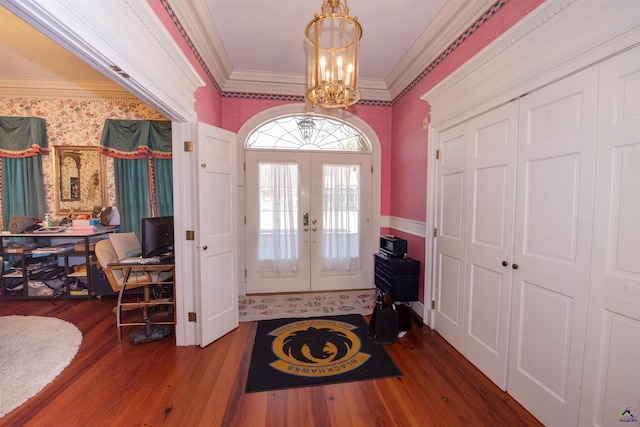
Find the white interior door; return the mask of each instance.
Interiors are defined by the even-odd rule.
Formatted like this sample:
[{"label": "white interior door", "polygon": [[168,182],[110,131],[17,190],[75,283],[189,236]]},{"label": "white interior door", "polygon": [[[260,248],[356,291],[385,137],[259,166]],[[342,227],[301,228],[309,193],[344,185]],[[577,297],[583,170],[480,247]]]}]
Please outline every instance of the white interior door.
[{"label": "white interior door", "polygon": [[434,328],[455,348],[462,352],[464,290],[467,229],[466,213],[468,188],[466,150],[468,136],[466,122],[439,134],[438,188],[436,221],[438,232],[435,247],[435,295]]},{"label": "white interior door", "polygon": [[551,426],[576,425],[579,404],[587,306],[592,225],[597,96],[597,68],[593,67],[521,98],[520,113],[517,180],[516,225],[513,264],[513,289],[508,390],[511,395],[545,424]]},{"label": "white interior door", "polygon": [[579,426],[634,425],[637,420],[640,401],[640,371],[637,364],[640,359],[640,106],[640,46],[601,63],[599,71],[598,151],[594,219],[594,228],[587,335],[583,376],[583,390]]},{"label": "white interior door", "polygon": [[[371,215],[371,154],[277,151],[246,151],[246,201],[247,293],[266,293],[358,289],[371,287],[373,270],[372,249],[373,233]],[[287,177],[280,179],[270,177],[274,170],[286,171]],[[336,258],[343,262],[350,256],[352,262],[348,265],[334,262]]]},{"label": "white interior door", "polygon": [[465,267],[464,296],[464,323],[462,354],[503,390],[507,387],[508,342],[512,271],[511,263],[513,239],[518,109],[518,102],[513,102],[468,121],[468,168],[469,184]]},{"label": "white interior door", "polygon": [[199,224],[198,228],[199,262],[200,271],[198,295],[199,310],[197,319],[200,329],[200,345],[204,347],[237,327],[239,322],[238,305],[237,254],[236,234],[237,226],[236,203],[235,152],[235,134],[203,123],[198,123],[196,144],[195,148],[198,160]]}]

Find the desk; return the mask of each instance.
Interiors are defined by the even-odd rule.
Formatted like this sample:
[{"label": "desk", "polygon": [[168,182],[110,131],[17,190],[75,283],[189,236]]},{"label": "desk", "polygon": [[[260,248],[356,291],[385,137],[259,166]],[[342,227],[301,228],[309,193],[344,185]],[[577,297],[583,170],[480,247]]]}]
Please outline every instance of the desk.
[{"label": "desk", "polygon": [[[15,233],[1,232],[0,237],[0,256],[6,260],[12,256],[14,263],[14,270],[6,272],[2,268],[3,299],[13,299],[65,297],[75,297],[90,298],[92,294],[92,279],[90,274],[91,256],[93,251],[90,246],[95,239],[106,238],[108,234],[117,231],[118,227],[98,227],[97,231],[84,233],[76,232],[38,233]],[[42,262],[42,269],[59,265],[59,259],[63,260],[65,271],[65,280],[72,277],[81,277],[86,280],[87,287],[86,291],[78,292],[68,289],[60,292],[43,295],[30,295],[28,286],[31,275],[39,270],[28,268],[28,264],[35,259]],[[88,273],[70,273],[69,257],[84,257]],[[22,291],[9,293],[6,284],[9,279],[22,284]],[[10,248],[5,246],[5,239],[15,238],[25,245],[23,248]],[[52,247],[52,244],[69,241],[69,246],[63,247]],[[81,250],[74,247],[75,242],[83,242]]]},{"label": "desk", "polygon": [[[175,288],[174,283],[175,263],[126,264],[122,263],[112,263],[107,266],[111,269],[118,269],[122,270],[124,277],[123,282],[118,297],[116,311],[117,323],[119,339],[122,340],[122,327],[129,326],[166,325],[175,325]],[[166,321],[151,321],[148,312],[148,308],[162,306],[172,307],[171,319]],[[171,286],[173,290],[171,298],[163,298],[151,299],[151,286]],[[143,301],[127,302],[123,301],[123,297],[126,290],[143,287]],[[142,321],[123,321],[122,312],[136,308],[141,308],[143,312]],[[147,277],[142,279],[136,274],[131,273],[146,273]]]}]

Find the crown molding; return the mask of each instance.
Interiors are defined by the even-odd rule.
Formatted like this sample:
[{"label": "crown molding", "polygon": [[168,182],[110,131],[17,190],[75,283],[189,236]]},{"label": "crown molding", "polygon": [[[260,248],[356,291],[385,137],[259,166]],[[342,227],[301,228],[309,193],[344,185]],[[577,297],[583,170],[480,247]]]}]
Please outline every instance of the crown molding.
[{"label": "crown molding", "polygon": [[[130,0],[108,1],[99,2],[78,0],[68,0],[56,2],[44,2],[37,0],[0,0],[1,4],[124,88],[167,117],[178,120],[189,120],[195,116],[195,91],[205,84],[146,1]],[[144,48],[139,45],[135,40],[144,40]],[[120,71],[111,70],[113,65],[119,67]]]},{"label": "crown molding", "polygon": [[[297,96],[304,97],[306,90],[306,81],[301,75],[286,73],[261,73],[241,70],[233,72],[230,79],[226,81],[222,88],[223,92],[238,93],[260,94],[280,96]],[[389,93],[386,89],[383,81],[379,80],[373,80],[361,79],[359,87],[363,100],[386,102],[391,102],[391,98]]]},{"label": "crown molding", "polygon": [[513,27],[421,97],[431,105],[432,126],[443,129],[544,86],[639,43],[640,37],[640,9],[629,8],[629,0],[547,0],[540,5]]},{"label": "crown molding", "polygon": [[0,86],[0,97],[39,98],[72,99],[104,100],[117,101],[135,101],[142,102],[133,95],[116,85],[111,85],[98,82],[94,85],[89,85],[81,87],[64,82],[54,81],[24,80],[20,81],[8,80],[3,80]]},{"label": "crown molding", "polygon": [[475,1],[461,0],[452,0],[447,2],[443,8],[416,41],[403,56],[385,79],[386,85],[393,100],[416,78],[487,10],[493,0],[479,0]]},{"label": "crown molding", "polygon": [[101,81],[75,81],[71,82],[56,80],[8,79],[3,79],[0,83],[0,96],[7,97],[60,98],[89,99],[132,100],[139,100],[137,98],[114,83]]},{"label": "crown molding", "polygon": [[207,0],[194,0],[186,1],[166,0],[170,6],[178,20],[184,28],[189,28],[189,36],[194,47],[209,69],[216,84],[222,87],[232,78],[233,66],[207,4]]}]

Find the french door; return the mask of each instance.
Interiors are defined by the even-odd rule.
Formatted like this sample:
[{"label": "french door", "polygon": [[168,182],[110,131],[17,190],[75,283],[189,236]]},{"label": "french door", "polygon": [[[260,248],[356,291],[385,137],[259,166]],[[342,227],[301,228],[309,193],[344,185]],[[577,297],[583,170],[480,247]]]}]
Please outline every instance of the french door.
[{"label": "french door", "polygon": [[261,151],[246,151],[246,211],[247,293],[269,293],[359,289],[372,287],[373,242],[371,194],[371,154],[349,153]]}]

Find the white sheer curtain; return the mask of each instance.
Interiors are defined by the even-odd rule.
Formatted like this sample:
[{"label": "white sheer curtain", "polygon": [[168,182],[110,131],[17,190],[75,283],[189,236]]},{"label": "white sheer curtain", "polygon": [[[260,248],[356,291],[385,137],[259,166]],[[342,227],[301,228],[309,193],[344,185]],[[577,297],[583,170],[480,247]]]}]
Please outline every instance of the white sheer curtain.
[{"label": "white sheer curtain", "polygon": [[260,220],[258,243],[258,257],[257,270],[265,272],[293,272],[298,270],[299,249],[298,244],[298,163],[294,161],[259,161],[259,198]]},{"label": "white sheer curtain", "polygon": [[359,237],[360,183],[360,166],[351,164],[332,164],[322,163],[323,175],[323,271],[349,271],[360,268]]}]

